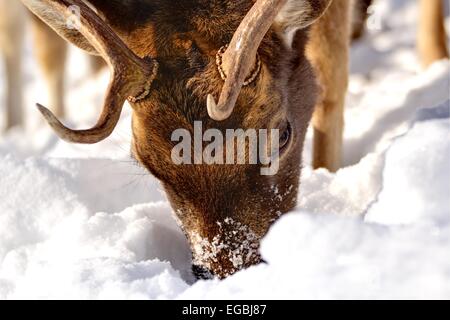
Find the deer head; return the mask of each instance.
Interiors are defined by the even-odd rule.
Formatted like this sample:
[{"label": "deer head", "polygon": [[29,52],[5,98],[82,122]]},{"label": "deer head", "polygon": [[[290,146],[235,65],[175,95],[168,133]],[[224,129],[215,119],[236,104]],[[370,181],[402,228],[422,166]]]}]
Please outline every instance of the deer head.
[{"label": "deer head", "polygon": [[[88,2],[79,0],[22,0],[29,8],[68,41],[93,54],[101,55],[110,66],[112,76],[100,118],[93,128],[86,130],[73,130],[66,127],[47,109],[39,105],[39,109],[51,126],[63,140],[78,143],[96,143],[110,135],[119,119],[123,104],[128,99],[133,110],[132,129],[133,133],[132,154],[151,173],[161,181],[181,226],[190,242],[197,271],[213,274],[221,278],[260,261],[258,252],[259,242],[276,218],[295,207],[299,183],[302,149],[307,126],[311,117],[318,90],[312,69],[304,55],[308,27],[325,11],[331,0],[187,0],[179,1],[157,0],[92,0]],[[181,129],[196,136],[194,123],[202,123],[202,131],[212,129],[225,135],[226,129],[279,129],[279,171],[274,175],[261,175],[261,163],[234,165],[200,163],[184,165],[174,163],[172,155],[176,142],[172,141],[174,131]],[[74,5],[80,12],[79,29],[66,28]],[[218,148],[227,149],[230,145],[223,143]]]}]

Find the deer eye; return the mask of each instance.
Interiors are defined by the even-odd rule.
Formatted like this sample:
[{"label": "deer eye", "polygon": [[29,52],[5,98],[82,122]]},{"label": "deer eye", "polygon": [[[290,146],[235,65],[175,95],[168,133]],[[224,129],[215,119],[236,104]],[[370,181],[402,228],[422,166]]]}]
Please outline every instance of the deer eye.
[{"label": "deer eye", "polygon": [[292,128],[289,122],[288,121],[282,130],[279,137],[279,145],[280,151],[285,149],[288,146],[291,139],[292,133]]}]

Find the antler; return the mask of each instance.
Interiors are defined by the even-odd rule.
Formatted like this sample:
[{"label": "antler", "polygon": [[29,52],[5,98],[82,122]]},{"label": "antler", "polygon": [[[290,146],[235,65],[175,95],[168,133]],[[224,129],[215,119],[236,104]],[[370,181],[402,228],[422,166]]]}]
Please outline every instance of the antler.
[{"label": "antler", "polygon": [[158,64],[155,60],[150,58],[142,59],[133,53],[107,24],[90,8],[81,0],[22,0],[27,7],[38,15],[42,16],[42,8],[45,7],[46,12],[58,13],[66,19],[71,17],[70,7],[75,6],[80,7],[80,27],[79,31],[97,51],[109,65],[111,73],[110,82],[104,102],[102,112],[95,126],[90,129],[82,130],[72,130],[63,125],[53,114],[50,110],[38,104],[39,110],[59,137],[69,142],[87,144],[96,143],[105,139],[112,133],[118,122],[125,100],[130,97],[133,102],[139,101],[147,96],[158,69]]},{"label": "antler", "polygon": [[241,89],[248,75],[255,64],[257,51],[265,35],[273,23],[278,13],[288,0],[258,0],[248,13],[241,23],[234,35],[222,59],[223,69],[226,70],[227,75],[220,97],[219,102],[217,105],[212,95],[208,95],[207,102],[208,113],[212,119],[219,121],[229,118],[232,113]]},{"label": "antler", "polygon": [[[257,51],[265,35],[273,24],[281,10],[291,10],[287,0],[257,0],[254,5],[243,20],[234,35],[226,51],[222,56],[222,70],[227,76],[217,105],[212,95],[208,95],[207,102],[208,113],[212,119],[219,121],[229,118],[232,113],[242,87],[247,77],[257,61]],[[307,27],[319,18],[329,6],[332,0],[289,0],[292,3],[296,2],[295,8],[302,8],[298,13],[296,27],[301,28]]]}]

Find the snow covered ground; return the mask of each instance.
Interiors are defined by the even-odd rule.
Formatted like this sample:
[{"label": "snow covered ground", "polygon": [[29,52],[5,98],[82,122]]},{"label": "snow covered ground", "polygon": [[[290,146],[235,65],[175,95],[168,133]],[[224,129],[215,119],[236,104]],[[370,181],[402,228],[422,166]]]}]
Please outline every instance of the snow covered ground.
[{"label": "snow covered ground", "polygon": [[[216,280],[195,282],[189,272],[190,258],[189,247],[172,217],[170,208],[157,182],[129,159],[130,120],[128,112],[111,138],[95,146],[70,145],[59,141],[43,123],[33,106],[35,102],[46,102],[45,88],[37,75],[28,49],[25,55],[27,60],[26,99],[28,121],[27,130],[11,132],[0,138],[0,298],[126,298],[149,299],[178,298],[289,298],[450,298],[450,62],[438,62],[425,71],[420,70],[414,49],[417,1],[403,0],[378,0],[374,15],[369,22],[372,28],[369,35],[352,49],[352,73],[346,113],[345,152],[345,167],[336,174],[321,170],[313,171],[309,165],[304,168],[298,209],[282,218],[263,241],[262,254],[268,264],[253,267],[222,281]],[[106,83],[107,73],[82,84],[86,71],[83,55],[74,51],[71,58],[72,70],[67,99],[70,122],[78,127],[90,125],[95,120]],[[4,75],[0,65],[0,102],[4,96]],[[309,163],[311,144],[309,135],[304,159]]]}]

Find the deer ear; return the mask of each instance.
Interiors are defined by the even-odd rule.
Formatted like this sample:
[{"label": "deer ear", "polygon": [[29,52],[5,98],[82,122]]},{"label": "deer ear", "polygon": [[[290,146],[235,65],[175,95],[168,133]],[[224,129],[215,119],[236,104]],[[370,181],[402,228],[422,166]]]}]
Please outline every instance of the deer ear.
[{"label": "deer ear", "polygon": [[303,29],[309,26],[319,19],[328,8],[332,1],[333,0],[288,0],[277,16],[275,22],[277,28],[288,46],[291,46],[297,30]]},{"label": "deer ear", "polygon": [[69,10],[65,9],[61,10],[58,6],[59,5],[56,1],[46,0],[22,0],[25,6],[38,17],[51,27],[56,33],[69,42],[89,53],[94,55],[98,55],[97,51],[79,31],[78,32],[77,26],[79,18],[79,9],[75,6],[69,8]]}]

